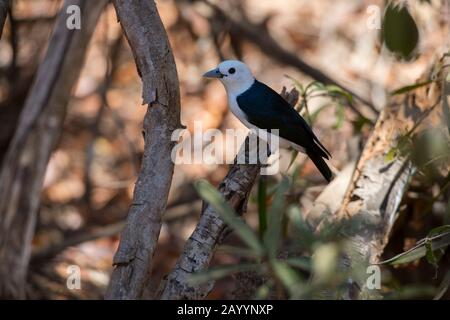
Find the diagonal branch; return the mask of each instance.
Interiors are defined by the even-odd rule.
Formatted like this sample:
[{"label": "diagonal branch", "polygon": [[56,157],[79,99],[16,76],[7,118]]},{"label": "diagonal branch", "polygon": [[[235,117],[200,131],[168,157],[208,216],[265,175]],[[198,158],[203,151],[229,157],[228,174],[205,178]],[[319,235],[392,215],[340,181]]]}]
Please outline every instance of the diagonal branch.
[{"label": "diagonal branch", "polygon": [[[160,299],[203,299],[212,289],[214,282],[212,281],[202,285],[193,285],[189,283],[188,278],[193,274],[208,267],[213,256],[217,245],[221,243],[226,232],[226,224],[210,204],[204,204],[200,220],[192,234],[188,240],[176,265],[165,281],[164,280]],[[240,216],[244,212],[247,199],[260,170],[260,165],[247,165],[237,164],[232,166],[228,173],[218,188],[222,195],[236,211]]]},{"label": "diagonal branch", "polygon": [[174,59],[165,30],[160,18],[154,1],[135,1],[115,0],[114,4],[118,17],[133,53],[138,71],[143,83],[143,103],[149,105],[144,121],[144,133],[145,145],[141,170],[134,190],[133,201],[130,208],[125,228],[122,233],[119,247],[114,257],[113,264],[115,266],[106,295],[106,299],[138,299],[142,297],[142,293],[152,267],[152,259],[157,243],[161,227],[162,216],[165,211],[174,168],[174,164],[171,158],[171,153],[174,143],[171,139],[173,131],[181,127],[180,118],[180,99],[178,78]]},{"label": "diagonal branch", "polygon": [[[192,285],[188,280],[190,276],[194,273],[208,268],[216,248],[222,241],[226,235],[226,224],[210,204],[204,203],[200,220],[184,247],[183,251],[172,271],[163,282],[160,287],[160,298],[173,300],[180,299],[203,299],[209,294],[213,287],[215,281],[211,281],[203,285]],[[261,168],[260,164],[248,165],[250,164],[239,164],[235,163],[230,169],[228,173],[221,183],[218,188],[223,197],[240,216],[245,212],[248,198]],[[282,94],[291,105],[295,105],[298,99],[298,92],[294,89],[289,93],[283,88]],[[245,150],[245,157],[247,160],[249,150],[246,146],[249,138],[248,136],[240,151]]]}]

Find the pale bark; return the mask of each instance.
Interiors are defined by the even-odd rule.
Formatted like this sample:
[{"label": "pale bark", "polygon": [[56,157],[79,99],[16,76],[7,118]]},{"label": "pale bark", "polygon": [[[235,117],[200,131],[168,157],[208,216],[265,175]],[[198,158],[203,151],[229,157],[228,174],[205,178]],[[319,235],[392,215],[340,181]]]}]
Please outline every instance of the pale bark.
[{"label": "pale bark", "polygon": [[162,216],[165,210],[173,173],[174,164],[171,158],[171,153],[174,143],[171,139],[172,132],[181,127],[180,118],[180,99],[178,78],[174,59],[166,33],[158,13],[154,1],[137,0],[133,1],[116,0],[114,3],[117,15],[132,50],[138,70],[143,82],[143,102],[149,106],[144,121],[145,146],[141,170],[135,187],[133,199],[128,216],[126,225],[121,235],[119,247],[114,257],[113,263],[115,267],[106,294],[106,299],[138,299],[142,297],[144,287],[148,280],[152,267],[152,261],[161,227]]},{"label": "pale bark", "polygon": [[312,208],[308,212],[305,219],[312,231],[316,230],[322,221],[327,218],[336,214],[340,208],[342,202],[351,180],[356,164],[356,159],[345,166],[341,171],[325,188],[315,200]]},{"label": "pale bark", "polygon": [[[82,65],[88,43],[100,15],[107,1],[95,1],[71,0],[65,2],[54,28],[45,58],[40,67],[20,117],[18,126],[3,163],[0,180],[0,297],[9,298],[24,298],[27,269],[30,257],[31,247],[40,201],[41,190],[46,167],[51,153],[60,135],[71,90],[77,79]],[[83,15],[81,30],[69,30],[66,26],[67,13],[66,7],[73,4],[79,5]]]},{"label": "pale bark", "polygon": [[[216,248],[222,241],[226,233],[226,224],[211,205],[204,203],[200,220],[185,246],[181,255],[172,271],[162,283],[160,289],[160,299],[204,299],[210,292],[214,285],[214,280],[202,285],[195,285],[189,282],[189,277],[198,271],[207,269],[213,257]],[[235,163],[230,169],[228,173],[218,188],[223,197],[240,216],[246,211],[246,206],[249,195],[261,168],[261,164],[239,164]],[[281,94],[291,105],[295,105],[298,99],[298,92],[294,89],[288,94],[284,87]],[[248,141],[248,136],[240,150],[245,150],[247,160],[249,148],[243,149]]]},{"label": "pale bark", "polygon": [[[398,208],[409,181],[416,169],[408,155],[399,155],[393,160],[387,160],[386,156],[391,149],[395,147],[400,137],[414,128],[415,134],[439,122],[441,109],[439,103],[442,92],[441,82],[438,81],[418,89],[406,95],[392,99],[382,112],[358,163],[350,185],[340,209],[334,219],[350,221],[350,227],[342,230],[343,235],[349,244],[346,256],[341,263],[344,269],[351,270],[379,262],[380,257],[388,241],[390,233],[398,214]],[[343,294],[335,297],[348,298],[366,297],[359,295],[365,286],[364,278],[355,277],[349,280],[348,287]],[[418,82],[428,79],[431,74],[427,73]],[[417,126],[419,120],[421,124]]]},{"label": "pale bark", "polygon": [[[211,205],[205,203],[201,218],[194,231],[188,240],[176,265],[163,284],[164,287],[161,293],[160,299],[204,299],[212,289],[214,282],[212,281],[202,285],[194,285],[188,282],[188,278],[193,274],[208,267],[211,260],[214,254],[216,246],[221,243],[225,233],[226,228],[226,224]],[[224,198],[235,209],[238,214],[242,214],[245,209],[245,205],[250,192],[261,168],[260,165],[247,165],[237,164],[232,166],[227,175],[221,183],[218,189]]]}]

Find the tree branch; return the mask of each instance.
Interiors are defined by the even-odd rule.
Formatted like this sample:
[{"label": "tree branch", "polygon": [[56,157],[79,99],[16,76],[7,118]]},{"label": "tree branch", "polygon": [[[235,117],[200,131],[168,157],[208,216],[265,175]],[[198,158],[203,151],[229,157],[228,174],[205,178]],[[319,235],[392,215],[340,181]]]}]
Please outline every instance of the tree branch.
[{"label": "tree branch", "polygon": [[[226,224],[210,204],[204,203],[200,220],[185,246],[181,255],[172,271],[161,284],[159,294],[161,299],[203,299],[209,294],[213,287],[215,281],[211,281],[203,285],[192,285],[188,280],[190,276],[194,273],[208,268],[216,248],[223,240],[226,234]],[[220,184],[218,189],[224,198],[237,213],[241,216],[246,210],[246,206],[249,195],[261,168],[260,164],[249,165],[247,164],[237,164],[235,159],[235,163],[230,169],[224,180]],[[298,92],[294,89],[288,93],[284,87],[281,94],[291,105],[295,105],[298,99]],[[249,148],[245,148],[249,140],[248,136],[240,151],[245,150],[246,160],[248,157]]]},{"label": "tree branch", "polygon": [[158,13],[154,1],[135,1],[115,0],[114,4],[118,17],[133,53],[139,74],[143,82],[143,103],[149,105],[144,121],[145,146],[141,170],[135,187],[133,199],[128,216],[126,225],[121,235],[120,245],[113,259],[114,269],[106,295],[106,299],[140,299],[152,266],[152,259],[157,243],[161,227],[162,216],[165,210],[173,173],[174,165],[171,158],[171,153],[174,143],[171,139],[172,132],[181,127],[180,118],[180,99],[178,78],[174,59],[166,33]]},{"label": "tree branch", "polygon": [[[89,40],[107,0],[98,1],[66,0],[60,13],[53,32],[45,58],[39,69],[35,80],[22,112],[16,132],[4,160],[0,176],[0,249],[0,297],[11,298],[23,298],[25,293],[26,274],[31,252],[31,242],[34,232],[42,185],[46,167],[51,153],[60,135],[71,90],[78,77]],[[66,26],[66,7],[73,4],[79,5],[83,15],[81,30],[69,30]]]}]

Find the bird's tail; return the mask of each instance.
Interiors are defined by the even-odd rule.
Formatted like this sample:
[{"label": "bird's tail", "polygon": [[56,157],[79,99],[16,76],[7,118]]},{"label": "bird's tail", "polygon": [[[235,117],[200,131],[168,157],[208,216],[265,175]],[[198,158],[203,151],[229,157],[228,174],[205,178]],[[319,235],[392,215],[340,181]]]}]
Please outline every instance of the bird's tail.
[{"label": "bird's tail", "polygon": [[332,172],[331,170],[320,154],[312,150],[306,150],[306,153],[313,162],[317,168],[328,182],[330,182],[332,177]]}]

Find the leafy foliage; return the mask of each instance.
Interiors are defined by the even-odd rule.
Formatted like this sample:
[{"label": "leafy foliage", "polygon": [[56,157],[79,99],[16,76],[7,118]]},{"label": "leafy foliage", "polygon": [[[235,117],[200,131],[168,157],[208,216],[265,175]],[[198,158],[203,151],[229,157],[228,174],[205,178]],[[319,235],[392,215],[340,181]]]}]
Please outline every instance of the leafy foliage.
[{"label": "leafy foliage", "polygon": [[438,261],[438,257],[436,256],[436,252],[447,247],[450,243],[450,225],[445,225],[431,230],[428,236],[417,243],[417,245],[405,252],[399,254],[391,258],[380,263],[381,264],[388,264],[395,265],[409,263],[421,258],[426,257],[428,261],[434,266],[436,266]]},{"label": "leafy foliage", "polygon": [[335,240],[339,238],[337,233],[340,227],[330,228],[325,227],[323,232],[316,234],[312,232],[303,218],[298,205],[290,204],[288,194],[294,181],[284,177],[276,186],[273,192],[269,192],[271,199],[270,204],[267,208],[267,227],[262,234],[256,233],[237,215],[220,195],[217,190],[206,181],[199,181],[196,185],[197,191],[202,198],[213,206],[222,219],[228,223],[242,241],[245,247],[227,246],[220,246],[219,252],[231,254],[243,259],[243,263],[217,266],[197,273],[192,276],[190,281],[197,284],[223,278],[241,272],[250,271],[260,275],[267,280],[257,291],[256,298],[265,298],[275,291],[278,298],[284,298],[301,299],[317,297],[324,288],[340,287],[344,285],[348,274],[344,272],[340,273],[335,272],[341,252],[344,248],[343,244]]},{"label": "leafy foliage", "polygon": [[[345,119],[345,110],[344,105],[353,103],[353,95],[336,85],[327,85],[318,81],[314,81],[305,86],[299,81],[293,77],[287,76],[292,82],[294,86],[298,91],[300,97],[299,102],[294,108],[303,116],[310,126],[313,126],[320,113],[329,107],[335,106],[335,113],[336,121],[332,129],[338,129],[342,127]],[[331,101],[325,103],[312,113],[310,111],[308,106],[311,99],[318,98],[319,97],[327,98]],[[299,152],[295,150],[292,153],[291,159],[288,168],[290,168],[294,162]],[[365,123],[371,123],[367,118]]]}]

